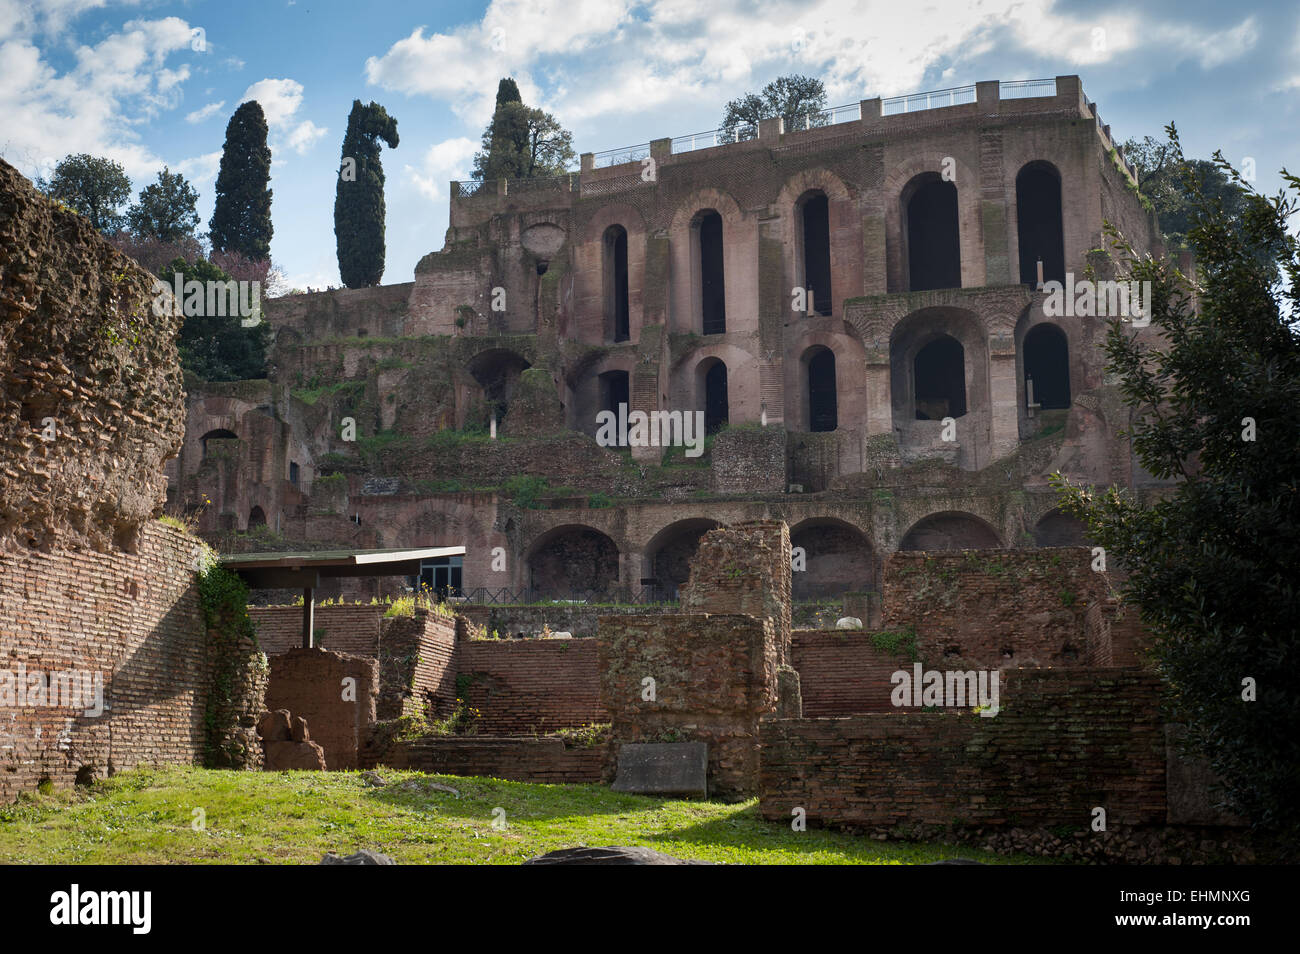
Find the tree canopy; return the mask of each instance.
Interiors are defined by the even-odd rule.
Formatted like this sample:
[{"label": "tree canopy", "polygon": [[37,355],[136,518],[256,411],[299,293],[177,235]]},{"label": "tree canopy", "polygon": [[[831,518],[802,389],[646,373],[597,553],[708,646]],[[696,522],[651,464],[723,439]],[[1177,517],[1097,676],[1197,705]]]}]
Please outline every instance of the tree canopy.
[{"label": "tree canopy", "polygon": [[177,343],[183,369],[206,381],[232,381],[261,378],[266,375],[266,352],[270,337],[269,327],[265,319],[252,327],[244,327],[237,307],[228,298],[221,308],[208,309],[207,282],[232,282],[232,276],[216,265],[202,259],[192,263],[179,258],[160,270],[160,278],[172,288],[179,273],[181,282],[196,281],[204,285],[203,301],[196,309],[187,295],[182,303],[186,312]]},{"label": "tree canopy", "polygon": [[1115,377],[1134,421],[1126,433],[1142,466],[1155,477],[1177,481],[1150,501],[1120,490],[1072,486],[1057,475],[1063,508],[1087,520],[1090,538],[1127,572],[1123,593],[1156,638],[1155,656],[1175,718],[1188,721],[1189,736],[1222,778],[1233,807],[1261,826],[1296,834],[1300,827],[1300,804],[1293,796],[1300,782],[1300,605],[1295,574],[1300,562],[1300,415],[1300,256],[1287,224],[1300,206],[1300,179],[1283,171],[1286,188],[1271,200],[1255,193],[1217,152],[1212,161],[1218,173],[1240,190],[1240,209],[1202,174],[1197,164],[1183,160],[1174,128],[1169,127],[1172,150],[1166,167],[1187,214],[1187,241],[1198,262],[1194,288],[1168,262],[1139,257],[1110,230],[1132,280],[1152,282],[1151,334],[1134,335],[1125,322],[1113,322],[1106,341],[1107,372]]},{"label": "tree canopy", "polygon": [[1185,175],[1190,172],[1194,176],[1203,196],[1222,202],[1224,214],[1234,221],[1239,220],[1245,208],[1245,194],[1217,163],[1209,160],[1183,158],[1176,131],[1171,126],[1171,135],[1162,141],[1148,135],[1141,140],[1130,139],[1122,144],[1124,156],[1133,166],[1137,176],[1139,192],[1151,202],[1158,216],[1162,231],[1172,247],[1185,247],[1191,224],[1191,196]]},{"label": "tree canopy", "polygon": [[388,115],[384,107],[374,102],[364,106],[359,100],[354,100],[343,141],[334,212],[337,255],[341,279],[347,288],[369,287],[380,284],[385,266],[385,178],[381,160],[380,141],[395,149],[399,142],[396,119]]},{"label": "tree canopy", "polygon": [[[769,82],[759,93],[750,93],[727,103],[721,127],[732,139],[752,138],[755,132],[747,131],[746,127],[757,127],[760,120],[778,117],[783,118],[788,126],[808,114],[826,110],[826,94],[822,82],[818,79],[791,73]],[[814,116],[809,123],[814,126],[825,124],[823,119]]]},{"label": "tree canopy", "polygon": [[217,178],[214,210],[210,225],[210,241],[214,251],[236,251],[251,259],[268,259],[273,230],[270,212],[273,191],[269,188],[271,153],[267,143],[267,125],[262,108],[256,101],[251,100],[240,105],[230,119]]},{"label": "tree canopy", "polygon": [[121,207],[130,200],[131,184],[121,164],[112,160],[83,153],[67,156],[58,163],[48,181],[38,181],[38,186],[49,195],[87,218],[96,229],[105,234],[111,234],[120,230],[126,222]]},{"label": "tree canopy", "polygon": [[537,108],[530,108],[522,102],[517,86],[512,78],[500,80],[493,117],[484,131],[481,151],[475,155],[473,174],[476,179],[519,179],[562,175],[577,158],[572,146],[572,134],[561,126],[554,116]]},{"label": "tree canopy", "polygon": [[172,173],[165,167],[158,175],[158,181],[145,187],[140,193],[137,202],[130,207],[126,214],[127,225],[136,239],[154,239],[163,243],[179,243],[193,237],[200,220],[196,208],[198,193],[180,173]]}]

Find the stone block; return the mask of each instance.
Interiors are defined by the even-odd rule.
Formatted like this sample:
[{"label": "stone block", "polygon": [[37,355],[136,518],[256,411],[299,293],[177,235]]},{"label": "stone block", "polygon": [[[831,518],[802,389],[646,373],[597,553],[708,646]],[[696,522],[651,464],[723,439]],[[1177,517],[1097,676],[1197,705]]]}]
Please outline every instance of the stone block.
[{"label": "stone block", "polygon": [[682,743],[660,743],[624,744],[619,748],[617,773],[612,788],[616,791],[650,795],[668,795],[708,797],[708,747],[706,743]]}]

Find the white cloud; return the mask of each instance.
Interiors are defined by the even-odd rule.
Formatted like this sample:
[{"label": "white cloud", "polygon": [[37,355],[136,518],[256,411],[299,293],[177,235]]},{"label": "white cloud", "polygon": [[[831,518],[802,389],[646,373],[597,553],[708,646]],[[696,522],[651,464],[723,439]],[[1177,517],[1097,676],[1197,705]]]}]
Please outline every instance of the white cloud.
[{"label": "white cloud", "polygon": [[240,99],[240,103],[255,99],[261,106],[269,126],[282,126],[290,119],[302,103],[303,95],[303,85],[291,79],[275,79],[267,78],[250,85]]},{"label": "white cloud", "polygon": [[326,127],[320,127],[310,120],[297,121],[294,117],[303,101],[303,85],[293,80],[266,78],[249,86],[241,99],[241,103],[256,99],[264,112],[269,128],[279,136],[286,147],[300,154],[304,153],[329,131]]},{"label": "white cloud", "polygon": [[179,101],[182,85],[191,73],[188,65],[166,66],[170,55],[189,50],[190,30],[188,23],[174,16],[158,20],[132,20],[94,44],[73,48],[73,65],[61,72],[54,68],[31,38],[15,34],[15,29],[41,30],[90,6],[85,3],[50,3],[16,29],[11,22],[7,39],[0,42],[0,128],[6,153],[15,157],[26,174],[45,172],[63,155],[83,151],[119,160],[132,178],[150,177],[165,163],[139,140],[137,127]]},{"label": "white cloud", "polygon": [[286,145],[300,154],[304,153],[322,137],[328,132],[328,128],[316,126],[311,120],[306,120],[294,127],[286,139]]},{"label": "white cloud", "polygon": [[205,105],[199,109],[188,113],[185,118],[188,123],[199,123],[209,118],[220,111],[226,105],[224,100]]},{"label": "white cloud", "polygon": [[427,149],[418,166],[406,165],[402,169],[406,179],[412,183],[418,192],[433,201],[446,200],[445,184],[450,181],[468,179],[474,155],[480,147],[480,143],[465,137],[459,137],[440,142]]}]

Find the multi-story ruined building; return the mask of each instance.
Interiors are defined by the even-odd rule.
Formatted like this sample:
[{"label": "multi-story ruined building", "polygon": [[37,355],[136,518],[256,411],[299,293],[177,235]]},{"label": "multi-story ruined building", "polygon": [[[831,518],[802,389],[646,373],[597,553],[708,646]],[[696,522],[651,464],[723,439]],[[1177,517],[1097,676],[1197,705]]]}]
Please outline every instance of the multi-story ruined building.
[{"label": "multi-story ruined building", "polygon": [[[1103,374],[1106,317],[1049,317],[1039,281],[1111,276],[1104,222],[1115,224],[1139,252],[1162,254],[1156,222],[1142,208],[1130,171],[1074,75],[1051,80],[974,86],[835,109],[790,123],[772,119],[730,138],[713,133],[582,157],[582,171],[552,179],[451,184],[450,226],[442,250],[424,256],[411,283],[279,298],[265,311],[275,333],[270,380],[191,386],[186,442],[169,472],[174,507],[210,502],[200,518],[205,532],[267,529],[252,546],[328,544],[368,547],[464,543],[464,566],[430,567],[431,583],[562,597],[578,592],[672,595],[704,530],[722,523],[774,517],[786,520],[807,567],[795,575],[796,598],[874,589],[883,557],[894,550],[1052,545],[1083,542],[1079,524],[1057,512],[1048,474],[1139,489],[1151,483],[1118,435],[1129,415]],[[700,458],[661,446],[603,447],[596,440],[598,412],[624,404],[635,410],[701,411],[711,438]]]}]

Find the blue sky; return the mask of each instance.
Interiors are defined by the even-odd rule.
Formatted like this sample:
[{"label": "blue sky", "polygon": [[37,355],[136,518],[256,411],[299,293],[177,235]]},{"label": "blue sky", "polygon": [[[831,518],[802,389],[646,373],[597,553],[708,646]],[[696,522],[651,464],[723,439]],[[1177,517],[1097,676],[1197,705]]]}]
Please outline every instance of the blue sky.
[{"label": "blue sky", "polygon": [[515,76],[529,105],[542,105],[574,133],[576,151],[596,151],[715,128],[727,101],[790,71],[822,77],[832,104],[971,83],[1077,73],[1117,139],[1160,133],[1165,122],[1176,121],[1189,156],[1207,156],[1218,147],[1235,163],[1254,158],[1260,191],[1276,192],[1280,166],[1300,172],[1300,6],[1292,1],[1118,3],[1041,0],[945,0],[916,4],[885,0],[709,0],[495,0],[491,3],[409,2],[66,0],[0,0],[0,154],[28,175],[46,172],[67,153],[90,152],[122,161],[138,192],[165,164],[184,172],[200,192],[199,212],[206,229],[226,122],[240,101],[255,97],[267,111],[273,155],[273,258],[294,287],[338,285],[331,210],[341,141],[352,99],[380,101],[398,120],[401,145],[384,153],[388,215],[386,283],[410,281],[418,258],[444,244],[449,180],[467,177],[501,75]]}]

